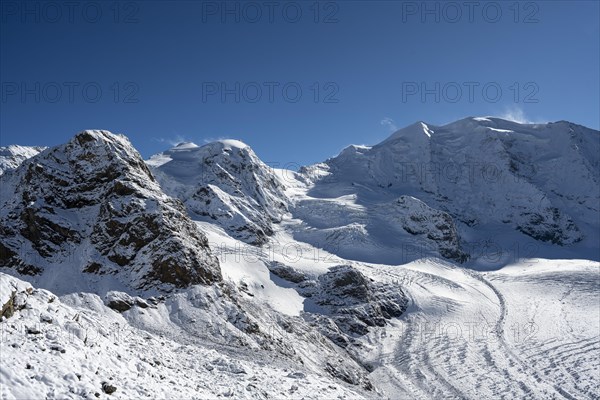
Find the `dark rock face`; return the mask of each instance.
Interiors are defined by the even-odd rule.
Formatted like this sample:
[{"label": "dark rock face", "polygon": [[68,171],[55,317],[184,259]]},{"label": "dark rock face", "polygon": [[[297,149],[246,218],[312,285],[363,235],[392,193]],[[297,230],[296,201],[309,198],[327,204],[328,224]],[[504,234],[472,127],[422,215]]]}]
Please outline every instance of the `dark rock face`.
[{"label": "dark rock face", "polygon": [[352,341],[352,337],[360,336],[367,333],[369,327],[380,326],[385,326],[388,319],[401,316],[407,308],[408,301],[401,288],[389,285],[375,283],[368,279],[359,271],[350,266],[344,265],[331,268],[330,271],[320,276],[314,284],[301,284],[298,289],[300,294],[309,298],[314,305],[316,310],[305,316],[311,321],[328,337],[340,346],[345,347]]},{"label": "dark rock face", "polygon": [[60,268],[60,264],[78,264],[83,272],[95,274],[117,274],[122,281],[136,288],[144,289],[163,284],[183,287],[192,284],[210,284],[222,279],[217,259],[211,255],[206,238],[186,215],[182,203],[165,195],[137,151],[131,145],[126,138],[103,131],[84,131],[75,136],[71,141],[25,161],[15,170],[9,171],[0,178],[3,188],[0,240],[0,266],[16,268],[21,274],[38,274],[46,268]]},{"label": "dark rock face", "polygon": [[564,245],[580,242],[583,238],[579,230],[572,220],[568,216],[564,216],[557,208],[550,208],[545,210],[543,214],[531,212],[529,213],[523,213],[520,215],[522,223],[517,225],[517,230],[537,240],[545,242],[549,242],[553,244]]},{"label": "dark rock face", "polygon": [[[28,275],[33,276],[41,272],[43,270],[39,267],[37,267],[26,262],[15,251],[4,245],[0,240],[0,267],[10,267],[15,268],[16,271],[23,275]],[[0,232],[2,232],[2,236],[4,236],[4,232],[10,232],[6,229],[0,226]]]},{"label": "dark rock face", "polygon": [[339,365],[335,365],[331,363],[327,363],[325,369],[330,375],[347,383],[354,385],[361,385],[365,390],[373,392],[374,388],[371,382],[354,371],[350,369]]},{"label": "dark rock face", "polygon": [[402,196],[397,199],[392,208],[394,213],[390,218],[399,222],[403,229],[410,234],[422,236],[424,241],[430,243],[437,248],[441,256],[460,262],[464,262],[468,259],[468,255],[461,249],[460,242],[460,238],[453,219],[448,213],[430,207],[423,202],[411,196]]},{"label": "dark rock face", "polygon": [[299,283],[307,280],[307,277],[301,272],[294,269],[293,268],[276,261],[274,261],[268,265],[270,272],[274,275],[280,278],[293,283]]},{"label": "dark rock face", "polygon": [[110,395],[116,391],[117,389],[116,387],[105,382],[103,383],[102,384],[102,389],[106,394]]},{"label": "dark rock face", "polygon": [[123,292],[115,292],[113,291],[108,293],[105,300],[105,304],[110,308],[121,313],[126,311],[130,309],[135,306],[142,308],[149,308],[151,305],[145,300],[139,297],[133,297]]}]

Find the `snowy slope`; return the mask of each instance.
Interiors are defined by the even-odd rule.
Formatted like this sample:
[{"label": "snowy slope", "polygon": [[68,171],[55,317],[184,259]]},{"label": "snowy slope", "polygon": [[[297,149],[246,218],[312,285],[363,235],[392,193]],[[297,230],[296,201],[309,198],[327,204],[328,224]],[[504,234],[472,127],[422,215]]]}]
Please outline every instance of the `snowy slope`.
[{"label": "snowy slope", "polygon": [[11,145],[6,147],[0,147],[0,175],[2,175],[5,171],[13,169],[20,165],[23,161],[36,155],[47,148],[44,147]]},{"label": "snowy slope", "polygon": [[[326,162],[301,169],[299,178],[305,185],[305,191],[296,196],[294,214],[306,225],[298,231],[297,237],[356,260],[392,263],[403,263],[428,255],[439,255],[459,261],[465,261],[464,253],[475,259],[482,256],[481,241],[492,239],[505,255],[516,245],[525,243],[537,252],[528,256],[597,257],[600,194],[600,134],[596,131],[565,122],[536,125],[526,125],[493,118],[468,118],[443,126],[434,126],[419,122],[398,131],[381,143],[371,147],[351,146]],[[424,230],[405,225],[407,220],[434,221],[433,225],[444,223],[448,227],[435,234],[429,229],[425,237],[417,237]],[[402,195],[404,199],[416,198],[429,212],[416,212],[414,207],[392,207]],[[354,243],[360,243],[362,247],[356,251]]]},{"label": "snowy slope", "polygon": [[[370,369],[369,379],[377,390],[365,392],[311,366],[309,360],[319,357],[321,351],[300,340],[300,333],[279,328],[268,331],[289,347],[305,346],[304,364],[243,342],[244,337],[213,320],[208,330],[193,327],[199,323],[198,309],[204,296],[197,290],[180,294],[155,308],[134,308],[122,314],[106,308],[98,295],[74,294],[57,299],[47,291],[35,290],[15,304],[30,304],[2,323],[2,399],[70,396],[74,398],[92,398],[95,392],[108,399],[102,389],[103,381],[117,389],[112,398],[172,398],[173,393],[184,399],[223,397],[246,398],[379,398],[402,399],[459,398],[471,399],[492,398],[596,398],[600,393],[598,383],[600,342],[598,320],[599,263],[579,260],[527,260],[492,273],[470,271],[436,259],[426,259],[400,268],[382,265],[356,264],[356,268],[377,282],[403,286],[410,300],[408,311],[400,318],[382,327],[372,327],[347,348],[348,353]],[[5,275],[0,275],[1,285],[28,287]],[[313,344],[319,344],[318,336],[309,336]],[[219,337],[230,340],[225,344],[218,344]],[[337,357],[349,357],[340,352]]]},{"label": "snowy slope", "polygon": [[600,335],[598,298],[600,263],[581,260],[524,260],[496,272],[482,273],[457,267],[439,260],[429,259],[409,264],[403,268],[373,267],[373,276],[378,279],[404,282],[412,301],[409,311],[395,325],[382,332],[373,332],[370,337],[372,349],[368,356],[377,366],[370,376],[392,398],[468,398],[531,398],[536,399],[559,398],[597,398],[600,393],[597,377],[600,372]]},{"label": "snowy slope", "polygon": [[[106,307],[99,296],[87,293],[76,293],[59,298],[44,289],[35,289],[21,281],[0,273],[0,287],[21,287],[16,302],[20,308],[12,317],[0,323],[2,330],[0,384],[0,398],[4,400],[56,398],[67,399],[174,399],[234,398],[238,399],[289,398],[319,399],[325,396],[330,397],[361,398],[361,390],[324,374],[315,373],[308,367],[256,346],[237,342],[235,336],[230,337],[229,348],[212,344],[207,340],[192,340],[192,335],[174,337],[173,333],[191,322],[171,322],[168,308],[192,309],[196,307],[193,303],[198,294],[190,293],[187,302],[183,299],[155,308],[136,308],[122,315]],[[149,320],[156,328],[150,329],[138,320]]]}]

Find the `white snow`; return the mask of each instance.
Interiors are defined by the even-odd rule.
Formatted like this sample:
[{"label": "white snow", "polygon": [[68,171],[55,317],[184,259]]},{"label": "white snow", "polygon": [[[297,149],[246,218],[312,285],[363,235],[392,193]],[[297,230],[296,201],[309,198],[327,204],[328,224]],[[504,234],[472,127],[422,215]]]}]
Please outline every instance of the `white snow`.
[{"label": "white snow", "polygon": [[42,151],[46,149],[45,147],[35,147],[15,145],[11,145],[6,147],[0,147],[0,177],[6,171],[16,168],[19,165],[25,160],[30,158],[38,154]]},{"label": "white snow", "polygon": [[185,149],[190,149],[194,148],[199,147],[199,146],[192,142],[182,142],[178,144],[173,148],[176,149],[182,150]]},{"label": "white snow", "polygon": [[[324,396],[356,398],[361,396],[346,385],[273,357],[269,359],[267,352],[257,358],[257,349],[251,352],[240,349],[237,354],[221,347],[214,347],[208,342],[185,340],[176,337],[171,320],[175,315],[150,309],[133,309],[124,316],[106,307],[97,295],[79,293],[59,298],[44,290],[35,290],[32,295],[27,297],[26,308],[0,324],[1,332],[0,350],[2,366],[0,370],[0,400],[60,398],[65,399],[176,399],[201,399],[223,397],[242,399],[253,399],[266,397],[319,399]],[[148,314],[157,333],[136,327],[136,318]],[[102,389],[104,382],[117,388],[112,395],[106,395]],[[15,280],[0,272],[0,287]],[[166,331],[160,331],[160,326],[166,327]]]},{"label": "white snow", "polygon": [[[355,264],[364,274],[378,281],[401,284],[411,300],[409,312],[386,327],[372,329],[352,351],[376,367],[369,376],[385,397],[396,399],[461,397],[473,399],[505,397],[512,398],[595,397],[598,393],[599,360],[598,278],[600,263],[581,260],[524,260],[495,272],[479,273],[433,259],[426,259],[400,267],[381,265]],[[293,379],[290,370],[262,359],[233,358],[220,350],[197,343],[176,342],[171,320],[180,310],[131,309],[125,318],[104,306],[100,298],[89,294],[74,294],[58,299],[45,290],[36,290],[27,300],[28,308],[2,323],[2,399],[40,398],[69,394],[74,398],[92,398],[96,392],[105,397],[100,387],[106,381],[118,388],[113,398],[200,398],[229,395],[238,398],[253,398],[262,391],[283,398],[338,396],[362,397],[325,377],[302,372],[300,381]],[[160,335],[153,333],[138,317],[146,318]],[[0,273],[0,284],[15,280]],[[40,334],[26,334],[28,327],[38,329]],[[290,392],[293,383],[299,388]],[[255,280],[258,274],[248,273]]]},{"label": "white snow", "polygon": [[248,146],[244,143],[238,140],[232,139],[225,139],[223,140],[219,140],[218,143],[220,143],[226,148],[235,148],[242,149]]},{"label": "white snow", "polygon": [[271,308],[281,313],[292,316],[299,316],[304,307],[303,305],[304,299],[294,289],[278,286],[271,280],[270,273],[265,264],[274,259],[274,255],[280,252],[278,248],[257,248],[230,237],[221,229],[211,224],[203,222],[198,222],[199,227],[207,235],[211,249],[218,255],[222,272],[225,278],[233,282],[237,285],[244,284],[253,296],[251,300],[255,303],[257,308]]}]

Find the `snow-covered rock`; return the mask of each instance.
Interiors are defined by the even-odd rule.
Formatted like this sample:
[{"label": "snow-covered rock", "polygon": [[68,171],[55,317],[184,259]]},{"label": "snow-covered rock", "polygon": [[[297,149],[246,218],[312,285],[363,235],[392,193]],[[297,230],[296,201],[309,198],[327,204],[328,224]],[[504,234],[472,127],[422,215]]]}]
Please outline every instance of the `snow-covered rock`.
[{"label": "snow-covered rock", "polygon": [[[176,294],[154,308],[136,308],[120,313],[106,307],[98,295],[87,293],[76,293],[59,297],[46,290],[37,288],[0,272],[0,292],[4,301],[5,288],[16,289],[25,293],[10,318],[0,320],[2,368],[0,374],[0,398],[10,400],[56,398],[87,399],[137,399],[141,398],[166,399],[201,399],[226,397],[240,399],[260,399],[274,397],[285,399],[305,398],[309,399],[378,397],[376,392],[367,390],[368,380],[354,361],[344,359],[344,353],[309,327],[288,322],[289,332],[282,331],[286,336],[272,336],[275,330],[261,332],[265,347],[227,321],[226,309],[214,299],[216,288],[198,285],[186,292]],[[284,354],[275,346],[288,349],[289,354]],[[353,379],[364,386],[348,384]],[[212,308],[217,307],[222,313],[217,315]],[[123,298],[113,293],[110,298]],[[190,320],[192,315],[199,320]]]},{"label": "snow-covered rock", "polygon": [[5,171],[14,169],[25,160],[34,156],[46,149],[46,147],[30,146],[11,145],[4,147],[0,147],[0,175],[2,175]]},{"label": "snow-covered rock", "polygon": [[0,319],[5,319],[9,318],[17,311],[24,306],[26,297],[33,292],[32,286],[28,283],[4,274],[0,274]]},{"label": "snow-covered rock", "polygon": [[222,279],[217,259],[211,255],[206,238],[187,216],[181,202],[165,195],[138,153],[124,136],[114,135],[106,131],[83,131],[66,144],[48,150],[23,162],[20,166],[1,177],[0,250],[0,266],[14,268],[21,274],[38,275],[44,272],[57,282],[60,275],[68,282],[67,276],[96,275],[115,275],[122,284],[137,289],[180,287],[198,283],[209,284]]},{"label": "snow-covered rock", "polygon": [[[376,284],[358,270],[348,265],[331,267],[330,271],[320,276],[314,285],[301,285],[299,289],[300,293],[308,297],[307,318],[327,336],[340,346],[345,347],[355,337],[367,334],[370,327],[385,326],[388,319],[400,317],[406,310],[408,301],[401,288],[383,284]],[[335,325],[325,321],[331,320]]]},{"label": "snow-covered rock", "polygon": [[287,200],[282,185],[271,169],[260,160],[249,146],[237,140],[220,140],[200,147],[190,143],[183,143],[169,150],[154,156],[147,161],[166,193],[183,201],[192,218],[219,224],[231,235],[248,243],[257,245],[264,244],[273,232],[272,223],[279,222],[287,210]]},{"label": "snow-covered rock", "polygon": [[130,309],[135,306],[142,308],[147,308],[151,306],[147,301],[137,296],[131,296],[127,293],[115,291],[111,291],[106,294],[105,299],[105,304],[110,308],[117,311],[122,312],[126,311]]},{"label": "snow-covered rock", "polygon": [[280,262],[272,262],[268,266],[271,273],[291,283],[302,296],[306,297],[303,316],[310,323],[339,346],[345,347],[356,337],[364,335],[369,332],[369,327],[385,326],[388,319],[400,317],[406,310],[408,301],[400,286],[376,283],[371,280],[358,270],[350,265],[339,265],[331,267],[326,273],[320,275],[314,279],[310,278],[300,270]]},{"label": "snow-covered rock", "polygon": [[389,204],[383,206],[382,212],[388,212],[389,218],[397,221],[405,231],[413,235],[418,235],[422,237],[423,242],[429,243],[438,248],[439,254],[443,257],[461,262],[466,260],[467,256],[460,247],[460,239],[454,221],[448,213],[431,208],[421,201],[411,196],[400,196],[397,200]]}]

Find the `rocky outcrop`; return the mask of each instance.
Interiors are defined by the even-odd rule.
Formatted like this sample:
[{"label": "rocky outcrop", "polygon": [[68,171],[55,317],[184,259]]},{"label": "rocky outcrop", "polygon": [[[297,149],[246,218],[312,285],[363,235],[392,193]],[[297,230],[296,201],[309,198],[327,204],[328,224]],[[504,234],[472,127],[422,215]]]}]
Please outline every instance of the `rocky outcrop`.
[{"label": "rocky outcrop", "polygon": [[291,267],[278,263],[274,263],[268,267],[272,273],[297,285],[296,289],[302,296],[306,297],[304,318],[323,334],[341,347],[346,347],[354,338],[368,333],[369,327],[385,326],[389,319],[401,316],[407,308],[408,300],[400,287],[384,284],[376,283],[366,277],[359,271],[351,266],[341,265],[333,267],[326,273],[321,275],[316,279],[310,279],[305,275]]},{"label": "rocky outcrop", "polygon": [[560,245],[569,245],[581,241],[583,237],[571,218],[561,213],[559,209],[555,207],[551,207],[540,212],[524,212],[520,214],[519,222],[517,224],[517,229],[521,232],[539,241]]},{"label": "rocky outcrop", "polygon": [[217,259],[211,254],[206,237],[188,217],[181,202],[165,195],[139,154],[124,136],[114,135],[106,131],[83,131],[66,144],[46,151],[23,162],[20,166],[1,177],[2,191],[0,222],[0,267],[11,267],[24,274],[38,274],[49,268],[62,268],[66,265],[76,265],[81,271],[92,274],[114,274],[125,284],[140,289],[155,287],[182,287],[194,284],[210,284],[222,279]]},{"label": "rocky outcrop", "polygon": [[297,270],[280,262],[274,261],[268,264],[269,271],[274,275],[280,278],[293,283],[300,283],[305,281],[308,279],[306,275],[300,271]]},{"label": "rocky outcrop", "polygon": [[440,255],[446,258],[453,259],[459,262],[464,262],[469,256],[460,248],[460,239],[456,227],[452,218],[448,213],[434,209],[428,206],[423,202],[411,196],[401,196],[397,200],[387,207],[390,212],[388,217],[394,221],[397,221],[404,230],[412,235],[421,236],[423,241],[437,248]]},{"label": "rocky outcrop", "polygon": [[155,305],[139,297],[135,296],[131,296],[124,292],[110,291],[105,297],[105,302],[106,306],[118,312],[123,312],[127,311],[133,307],[136,306],[143,309],[148,308]]},{"label": "rocky outcrop", "polygon": [[27,301],[27,297],[32,294],[33,290],[32,285],[14,278],[5,274],[0,274],[0,323],[3,319],[7,319],[13,316],[15,312],[25,307]]}]

